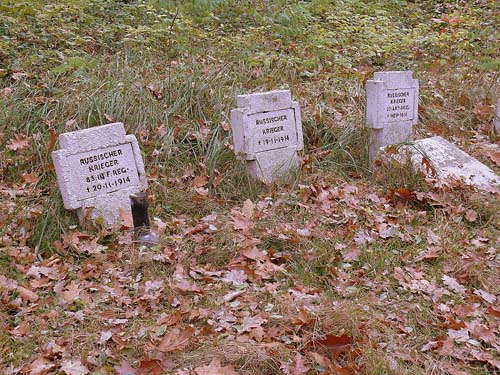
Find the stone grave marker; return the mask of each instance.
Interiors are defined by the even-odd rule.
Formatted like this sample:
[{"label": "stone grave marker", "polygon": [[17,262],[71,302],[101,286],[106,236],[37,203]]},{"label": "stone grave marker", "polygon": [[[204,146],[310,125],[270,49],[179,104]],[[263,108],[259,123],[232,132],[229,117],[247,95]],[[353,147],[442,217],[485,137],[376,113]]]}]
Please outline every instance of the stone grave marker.
[{"label": "stone grave marker", "polygon": [[380,149],[378,156],[381,160],[394,160],[403,164],[410,158],[413,169],[421,171],[429,177],[433,177],[439,180],[450,178],[461,181],[468,185],[472,185],[479,190],[491,192],[496,192],[500,191],[500,177],[492,170],[485,165],[456,146],[439,136],[422,139],[400,146],[395,151],[394,146]]},{"label": "stone grave marker", "polygon": [[101,223],[107,226],[115,225],[126,222],[129,226],[132,222],[132,216],[130,195],[143,191],[148,187],[142,158],[136,137],[132,135],[126,135],[123,123],[112,123],[106,125],[60,134],[59,141],[61,149],[52,153],[56,173],[65,208],[72,210],[76,209],[82,225],[90,218],[94,223]]},{"label": "stone grave marker", "polygon": [[297,152],[303,149],[303,140],[301,114],[298,102],[292,100],[290,90],[278,90],[268,92],[236,96],[238,108],[231,110],[230,119],[233,133],[234,149],[237,159],[247,161],[247,171],[253,177],[266,183],[270,183],[286,175],[292,170],[298,167],[300,162]]},{"label": "stone grave marker", "polygon": [[494,120],[494,127],[496,134],[500,136],[500,100],[499,98],[497,105],[496,117]]},{"label": "stone grave marker", "polygon": [[382,147],[403,142],[410,140],[413,134],[413,127],[418,121],[418,109],[419,87],[418,80],[412,78],[413,71],[389,71],[385,72],[374,72],[374,80],[368,80],[366,86],[367,94],[366,123],[369,133],[369,143],[368,148],[370,165],[372,166],[378,150]]}]

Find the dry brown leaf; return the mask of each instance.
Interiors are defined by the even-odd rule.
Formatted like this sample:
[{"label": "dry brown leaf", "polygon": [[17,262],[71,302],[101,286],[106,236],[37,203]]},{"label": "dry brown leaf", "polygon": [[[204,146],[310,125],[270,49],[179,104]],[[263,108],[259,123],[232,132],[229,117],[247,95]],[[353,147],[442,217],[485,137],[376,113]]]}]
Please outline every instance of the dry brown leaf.
[{"label": "dry brown leaf", "polygon": [[442,279],[443,281],[446,286],[455,292],[461,294],[466,292],[466,288],[460,284],[457,280],[452,277],[443,274]]},{"label": "dry brown leaf", "polygon": [[2,98],[6,98],[10,95],[12,94],[13,90],[13,89],[9,87],[6,87],[0,91],[0,95]]},{"label": "dry brown leaf", "polygon": [[164,374],[164,370],[162,366],[160,361],[156,359],[152,360],[143,360],[141,361],[139,366],[136,371],[136,375],[160,375]]},{"label": "dry brown leaf", "polygon": [[30,143],[31,143],[30,139],[24,136],[25,135],[21,135],[17,134],[14,138],[10,140],[10,142],[6,147],[11,150],[14,151],[22,151],[30,147]]},{"label": "dry brown leaf", "polygon": [[12,79],[16,80],[15,81],[19,80],[28,76],[28,74],[23,72],[17,71],[12,73]]},{"label": "dry brown leaf", "polygon": [[21,176],[21,177],[26,183],[31,184],[36,184],[39,180],[39,176],[35,173],[23,173]]},{"label": "dry brown leaf", "polygon": [[31,302],[36,302],[39,298],[38,294],[24,287],[20,286],[18,286],[16,290],[20,295],[22,298]]},{"label": "dry brown leaf", "polygon": [[70,304],[74,302],[79,296],[80,290],[79,286],[74,282],[70,282],[66,287],[65,290],[60,293],[60,298],[61,296],[65,303]]},{"label": "dry brown leaf", "polygon": [[351,246],[343,251],[342,253],[344,260],[349,261],[354,261],[358,260],[361,254],[361,253],[360,249],[357,246],[353,245],[355,246]]},{"label": "dry brown leaf", "polygon": [[465,215],[466,219],[470,222],[472,222],[476,221],[478,216],[477,212],[471,209],[470,209],[466,211]]},{"label": "dry brown leaf", "polygon": [[242,213],[245,217],[250,219],[253,216],[255,208],[255,204],[249,199],[247,199],[244,203],[242,209]]},{"label": "dry brown leaf", "polygon": [[498,166],[500,166],[500,151],[492,151],[486,154],[488,155],[488,156],[492,161],[494,163]]},{"label": "dry brown leaf", "polygon": [[124,360],[122,361],[121,361],[119,365],[114,366],[115,369],[118,374],[119,375],[135,375],[136,373],[135,369],[131,367],[128,361]]},{"label": "dry brown leaf", "polygon": [[78,360],[66,360],[62,361],[61,371],[68,375],[83,375],[88,373],[89,371],[81,362],[81,361],[77,359]]},{"label": "dry brown leaf", "polygon": [[312,357],[314,361],[315,361],[321,366],[326,369],[328,369],[332,364],[332,362],[326,357],[318,353],[314,352],[309,352],[308,355]]},{"label": "dry brown leaf", "polygon": [[263,319],[260,315],[260,314],[253,317],[244,317],[241,326],[237,327],[238,333],[242,333],[250,331],[250,329],[259,327],[267,321],[267,320]]},{"label": "dry brown leaf", "polygon": [[197,375],[238,375],[233,366],[229,365],[224,367],[221,366],[220,359],[214,358],[209,365],[198,367],[194,370]]},{"label": "dry brown leaf", "polygon": [[200,188],[208,184],[208,177],[206,176],[196,176],[193,180],[192,182],[192,186],[195,188]]},{"label": "dry brown leaf", "polygon": [[133,220],[132,213],[128,211],[127,211],[121,207],[119,207],[119,214],[121,221],[122,228],[132,228],[133,226]]},{"label": "dry brown leaf", "polygon": [[189,326],[182,330],[177,327],[173,328],[170,332],[163,337],[162,340],[157,349],[163,352],[171,352],[182,349],[189,345],[189,342],[195,331],[193,327]]},{"label": "dry brown leaf", "polygon": [[32,375],[44,375],[54,367],[54,364],[50,363],[47,359],[43,358],[38,358],[32,362],[29,367],[29,374]]},{"label": "dry brown leaf", "polygon": [[327,335],[324,339],[320,340],[314,341],[314,344],[324,348],[328,350],[331,354],[333,359],[335,359],[342,353],[349,352],[354,340],[350,337],[345,334],[341,336]]},{"label": "dry brown leaf", "polygon": [[479,296],[485,301],[491,304],[495,303],[497,299],[495,295],[492,294],[481,289],[476,289],[475,291],[474,289],[474,294],[478,295]]},{"label": "dry brown leaf", "polygon": [[58,132],[51,128],[49,128],[49,141],[47,145],[47,152],[50,153],[52,152],[57,141],[59,134]]},{"label": "dry brown leaf", "polygon": [[104,116],[107,121],[111,122],[111,123],[115,121],[114,117],[106,113],[104,113]]},{"label": "dry brown leaf", "polygon": [[16,336],[25,336],[29,331],[29,325],[25,319],[21,324],[13,329],[8,331],[11,335]]},{"label": "dry brown leaf", "polygon": [[173,283],[173,288],[179,291],[184,294],[193,293],[198,294],[202,294],[204,293],[202,289],[195,283],[194,282],[190,282],[186,279],[182,279],[177,281]]},{"label": "dry brown leaf", "polygon": [[240,254],[247,258],[251,259],[252,260],[263,260],[267,258],[266,254],[258,249],[256,246],[252,246],[244,249],[240,251]]}]

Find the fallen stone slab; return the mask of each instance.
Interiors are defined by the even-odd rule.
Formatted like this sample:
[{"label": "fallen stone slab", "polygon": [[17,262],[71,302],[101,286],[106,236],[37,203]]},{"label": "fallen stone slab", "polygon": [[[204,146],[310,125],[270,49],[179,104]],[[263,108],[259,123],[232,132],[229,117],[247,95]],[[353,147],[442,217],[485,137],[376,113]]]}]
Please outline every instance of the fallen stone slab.
[{"label": "fallen stone slab", "polygon": [[412,142],[384,147],[379,150],[378,160],[395,160],[402,163],[406,163],[411,157],[411,163],[415,170],[419,170],[429,177],[435,178],[439,180],[451,179],[463,181],[464,184],[471,185],[480,190],[490,192],[500,192],[500,177],[492,170],[453,144],[439,136],[423,139]]}]

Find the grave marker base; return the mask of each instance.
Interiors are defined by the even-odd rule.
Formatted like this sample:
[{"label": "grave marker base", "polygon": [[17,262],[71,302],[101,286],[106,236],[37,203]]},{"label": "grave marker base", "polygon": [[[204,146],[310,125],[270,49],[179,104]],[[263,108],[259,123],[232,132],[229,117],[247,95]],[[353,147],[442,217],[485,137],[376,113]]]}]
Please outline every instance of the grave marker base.
[{"label": "grave marker base", "polygon": [[247,171],[250,176],[263,182],[269,184],[276,180],[283,179],[292,174],[292,171],[298,169],[300,165],[300,160],[297,154],[297,147],[286,147],[288,148],[274,150],[263,153],[257,153],[255,160],[246,161],[247,167]]}]

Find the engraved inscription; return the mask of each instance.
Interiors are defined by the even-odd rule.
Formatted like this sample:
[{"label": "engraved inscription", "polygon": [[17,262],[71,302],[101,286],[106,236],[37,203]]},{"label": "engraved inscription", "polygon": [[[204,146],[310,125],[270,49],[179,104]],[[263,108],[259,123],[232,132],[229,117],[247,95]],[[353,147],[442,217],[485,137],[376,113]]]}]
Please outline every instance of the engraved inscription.
[{"label": "engraved inscription", "polygon": [[68,162],[75,180],[78,184],[80,192],[78,200],[82,200],[102,195],[139,184],[139,176],[135,164],[135,160],[131,144],[127,144],[129,143],[73,155],[68,157]]},{"label": "engraved inscription", "polygon": [[406,89],[397,89],[384,91],[384,122],[396,122],[412,120],[413,118],[415,94],[415,89],[411,88]]},{"label": "engraved inscription", "polygon": [[295,118],[293,109],[284,109],[286,110],[281,110],[254,114],[249,117],[253,127],[254,127],[254,140],[254,152],[259,152],[272,150],[297,144],[297,137],[295,125]]}]

